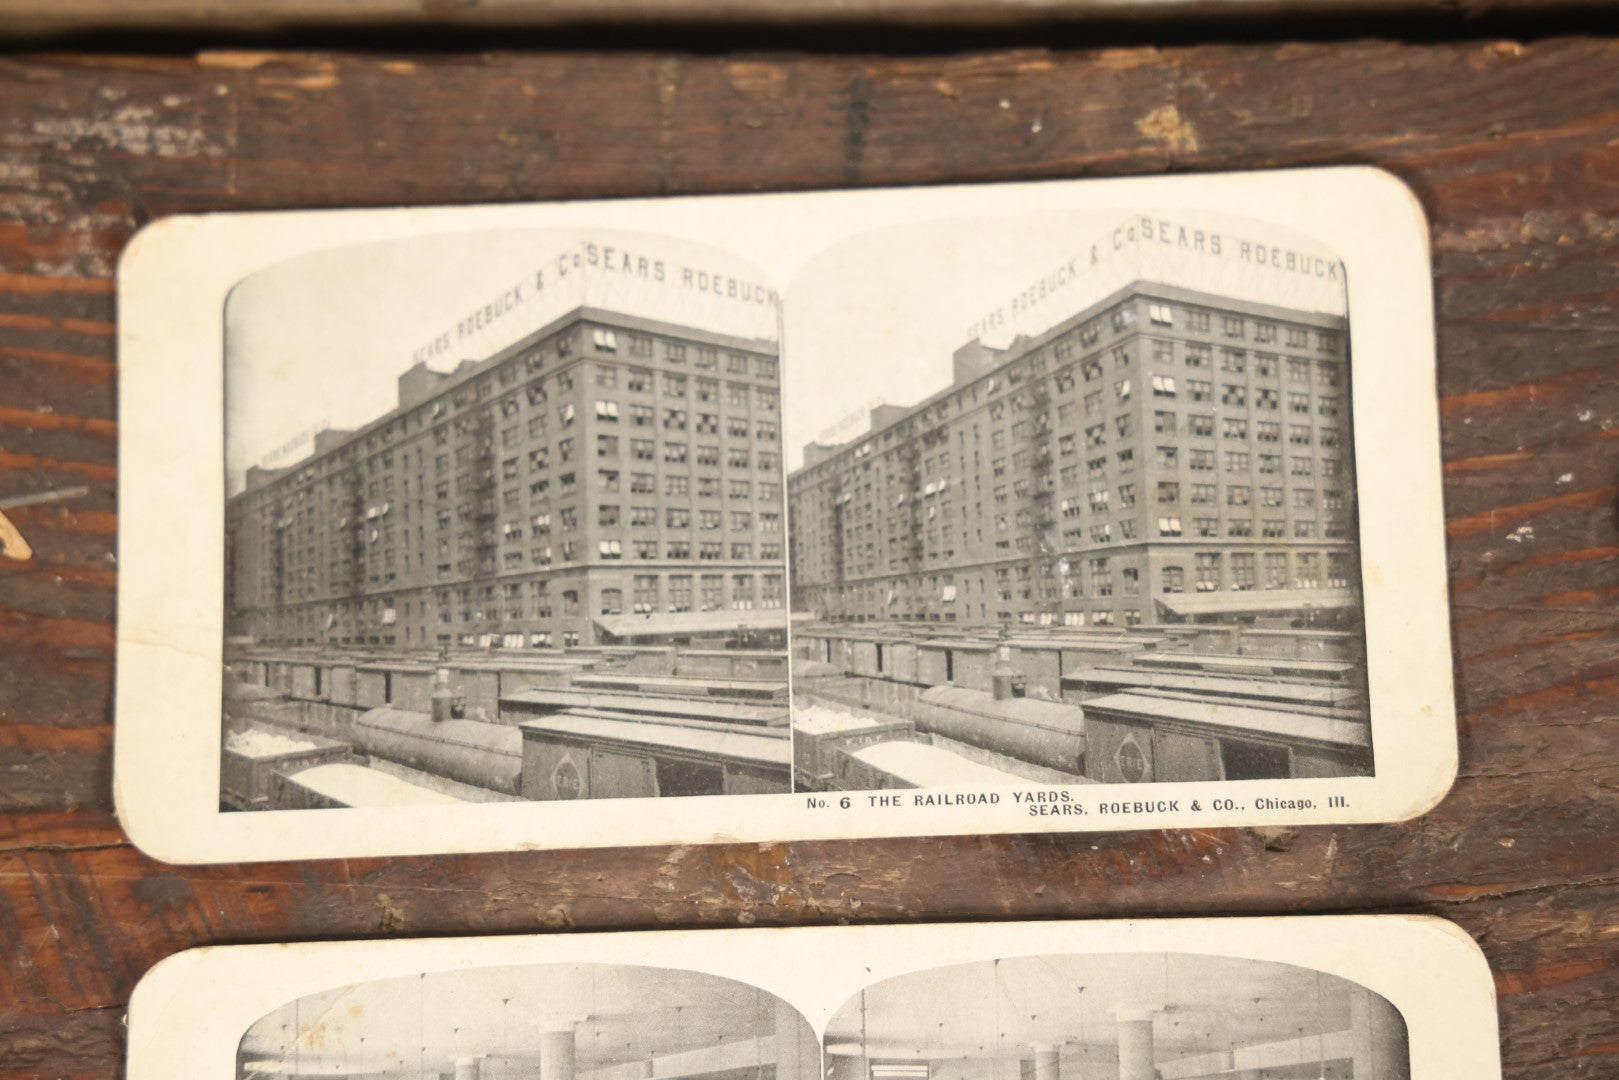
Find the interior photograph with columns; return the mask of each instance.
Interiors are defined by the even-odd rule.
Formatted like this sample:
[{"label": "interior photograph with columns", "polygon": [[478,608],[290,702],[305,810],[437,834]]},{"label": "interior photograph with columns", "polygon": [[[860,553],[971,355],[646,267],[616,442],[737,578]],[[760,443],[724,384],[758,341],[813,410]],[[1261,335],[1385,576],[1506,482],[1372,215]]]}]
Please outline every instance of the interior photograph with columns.
[{"label": "interior photograph with columns", "polygon": [[821,1056],[814,1031],[792,1006],[764,990],[736,981],[690,971],[610,964],[546,964],[435,972],[338,987],[291,1001],[253,1023],[239,1043],[236,1080],[318,1078],[403,1078],[421,1080],[816,1080]]},{"label": "interior photograph with columns", "polygon": [[1406,1022],[1390,1002],[1355,982],[1308,968],[1266,961],[1196,954],[1161,952],[1017,957],[925,970],[872,985],[842,1006],[828,1026],[826,1080],[1410,1080]]}]

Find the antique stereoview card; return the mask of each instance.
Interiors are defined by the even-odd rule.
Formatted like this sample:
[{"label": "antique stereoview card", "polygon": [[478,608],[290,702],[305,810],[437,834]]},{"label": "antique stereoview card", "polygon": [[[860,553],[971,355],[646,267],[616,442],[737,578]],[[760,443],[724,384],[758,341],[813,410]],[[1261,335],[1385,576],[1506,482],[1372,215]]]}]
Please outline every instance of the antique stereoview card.
[{"label": "antique stereoview card", "polygon": [[227,215],[160,221],[135,239],[120,271],[122,430],[117,805],[135,843],[173,862],[722,840],[1387,821],[1422,813],[1446,791],[1456,768],[1426,224],[1410,193],[1383,172],[1351,168],[1261,174],[467,208]]},{"label": "antique stereoview card", "polygon": [[413,1080],[817,1080],[1490,1080],[1500,1076],[1493,984],[1484,957],[1460,929],[1434,917],[1337,917],[755,929],[226,947],[190,951],[161,964],[135,988],[129,1015],[128,1080],[164,1080],[177,1076],[231,1080],[324,1077]]}]

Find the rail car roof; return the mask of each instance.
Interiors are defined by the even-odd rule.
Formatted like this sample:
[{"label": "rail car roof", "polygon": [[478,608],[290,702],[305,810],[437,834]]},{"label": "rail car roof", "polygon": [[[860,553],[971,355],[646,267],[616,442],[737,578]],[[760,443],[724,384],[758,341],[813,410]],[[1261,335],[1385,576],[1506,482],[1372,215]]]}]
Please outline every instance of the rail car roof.
[{"label": "rail car roof", "polygon": [[1332,677],[1348,672],[1356,666],[1353,661],[1321,659],[1182,652],[1156,652],[1138,656],[1133,663],[1143,669],[1192,668],[1216,671],[1268,673],[1283,670]]},{"label": "rail car roof", "polygon": [[653,721],[608,719],[580,710],[524,721],[519,725],[525,736],[557,736],[580,741],[613,744],[644,749],[671,749],[713,759],[785,767],[790,764],[791,740],[775,735],[756,735],[658,723]]},{"label": "rail car roof", "polygon": [[419,805],[466,805],[463,800],[367,767],[351,764],[326,764],[313,766],[290,774],[287,779],[303,788],[354,807],[369,807]]},{"label": "rail car roof", "polygon": [[851,756],[869,766],[922,788],[938,788],[984,786],[1003,787],[1026,786],[1028,781],[1014,774],[982,764],[945,749],[922,742],[896,740],[872,744],[855,751]]},{"label": "rail car roof", "polygon": [[1220,703],[1143,693],[1126,692],[1093,698],[1082,706],[1091,721],[1106,721],[1110,716],[1150,721],[1167,720],[1203,727],[1218,728],[1234,734],[1249,733],[1304,740],[1343,747],[1365,748],[1370,745],[1369,727],[1366,723],[1231,703]]},{"label": "rail car roof", "polygon": [[997,700],[989,692],[950,685],[938,685],[922,691],[918,698],[924,703],[954,709],[964,713],[1043,728],[1056,728],[1063,731],[1080,732],[1084,730],[1084,708],[1077,705],[1028,697],[1015,697]]},{"label": "rail car roof", "polygon": [[411,738],[452,747],[510,757],[521,757],[521,738],[514,731],[511,725],[466,719],[433,720],[431,714],[382,706],[367,711],[354,720],[355,726],[374,730],[383,734]]},{"label": "rail car roof", "polygon": [[717,700],[708,697],[655,695],[592,689],[536,688],[501,695],[501,704],[525,705],[560,711],[575,707],[589,707],[652,715],[664,715],[768,726],[784,726],[788,721],[788,708],[785,703],[746,703]]},{"label": "rail car roof", "polygon": [[1342,684],[1275,679],[1254,679],[1214,674],[1184,672],[1151,668],[1097,666],[1062,676],[1063,684],[1100,684],[1108,686],[1177,690],[1266,700],[1289,701],[1314,705],[1337,705],[1360,698],[1359,689]]}]

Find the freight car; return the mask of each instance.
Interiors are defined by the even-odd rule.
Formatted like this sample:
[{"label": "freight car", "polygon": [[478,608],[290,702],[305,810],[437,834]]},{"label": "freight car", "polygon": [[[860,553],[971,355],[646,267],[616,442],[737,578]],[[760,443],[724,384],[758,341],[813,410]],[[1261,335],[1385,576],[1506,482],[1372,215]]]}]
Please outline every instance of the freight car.
[{"label": "freight car", "polygon": [[790,741],[784,729],[667,716],[659,718],[609,709],[579,707],[522,722],[523,755],[522,788],[525,799],[542,800],[779,793],[790,791]]},{"label": "freight car", "polygon": [[510,725],[458,719],[434,719],[433,714],[382,707],[368,711],[355,720],[352,731],[356,752],[380,758],[423,773],[509,796],[522,796],[522,733]]},{"label": "freight car", "polygon": [[335,740],[259,724],[240,727],[225,733],[221,749],[220,799],[224,808],[238,810],[259,810],[274,807],[274,777],[281,773],[316,765],[348,760],[351,756],[348,744]]}]

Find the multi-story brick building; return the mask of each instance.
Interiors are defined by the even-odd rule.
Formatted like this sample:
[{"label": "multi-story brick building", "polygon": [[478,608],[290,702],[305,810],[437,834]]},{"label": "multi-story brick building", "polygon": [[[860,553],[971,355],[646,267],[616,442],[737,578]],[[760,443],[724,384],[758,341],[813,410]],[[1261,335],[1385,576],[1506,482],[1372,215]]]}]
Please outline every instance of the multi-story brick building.
[{"label": "multi-story brick building", "polygon": [[532,647],[751,634],[757,642],[786,633],[778,345],[580,305],[489,357],[443,374],[419,362],[399,377],[398,407],[356,431],[322,433],[311,456],[285,469],[250,469],[245,490],[228,501],[226,517],[227,631],[267,643],[431,649],[446,647]]},{"label": "multi-story brick building", "polygon": [[1270,616],[1316,622],[1352,620],[1357,604],[1347,322],[1339,316],[1233,299],[1187,288],[1135,280],[1039,334],[993,350],[973,341],[955,353],[953,384],[914,407],[874,409],[868,434],[836,446],[809,445],[789,484],[794,609],[833,619],[1112,625]]}]

